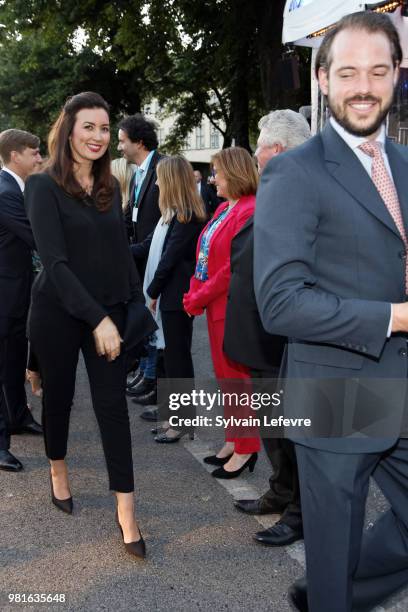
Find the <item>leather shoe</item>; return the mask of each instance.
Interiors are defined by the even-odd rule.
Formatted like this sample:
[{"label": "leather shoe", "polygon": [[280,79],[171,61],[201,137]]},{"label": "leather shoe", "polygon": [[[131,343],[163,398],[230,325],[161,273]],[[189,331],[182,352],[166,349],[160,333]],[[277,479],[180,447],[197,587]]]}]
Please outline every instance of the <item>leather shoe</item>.
[{"label": "leather shoe", "polygon": [[0,450],[0,470],[16,472],[21,471],[23,467],[22,463],[13,455],[7,450]]},{"label": "leather shoe", "polygon": [[264,500],[261,498],[253,500],[250,499],[246,500],[234,500],[234,506],[239,510],[247,514],[254,515],[259,515],[272,514],[276,513],[281,514],[283,510],[282,506],[276,504],[276,508],[272,508],[271,505],[265,506]]},{"label": "leather shoe", "polygon": [[25,424],[11,431],[11,435],[29,434],[34,435],[43,435],[43,430],[42,426],[33,419],[32,421]]},{"label": "leather shoe", "polygon": [[135,404],[145,406],[151,405],[155,405],[157,402],[157,389],[155,388],[150,391],[144,394],[138,395],[134,398],[131,401]]},{"label": "leather shoe", "polygon": [[265,545],[272,546],[284,546],[295,542],[295,541],[303,539],[303,532],[302,528],[294,529],[283,522],[279,521],[275,525],[263,531],[258,532],[253,536],[256,541]]},{"label": "leather shoe", "polygon": [[136,375],[130,378],[128,378],[126,388],[127,391],[135,387],[143,378],[143,373],[139,371]]},{"label": "leather shoe", "polygon": [[157,389],[157,383],[156,379],[147,379],[142,376],[141,379],[134,385],[131,388],[127,387],[126,394],[130,397],[136,398],[139,396],[144,395],[152,391]]},{"label": "leather shoe", "polygon": [[288,591],[289,601],[295,608],[301,612],[308,612],[309,609],[307,599],[307,583],[305,577],[296,581],[290,587]]},{"label": "leather shoe", "polygon": [[158,419],[158,410],[157,408],[153,408],[149,410],[146,410],[139,415],[142,419],[147,421],[156,422]]}]

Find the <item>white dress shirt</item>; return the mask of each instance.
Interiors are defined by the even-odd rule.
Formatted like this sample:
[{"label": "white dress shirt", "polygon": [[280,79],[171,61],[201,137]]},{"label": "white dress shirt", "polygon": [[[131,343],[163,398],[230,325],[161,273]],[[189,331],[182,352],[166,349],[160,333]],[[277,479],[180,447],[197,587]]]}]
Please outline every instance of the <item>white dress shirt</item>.
[{"label": "white dress shirt", "polygon": [[3,170],[11,175],[16,181],[22,192],[23,194],[24,192],[25,184],[22,178],[11,170],[5,166],[1,169]]},{"label": "white dress shirt", "polygon": [[[371,178],[372,161],[372,157],[363,152],[359,147],[362,143],[367,142],[367,137],[360,137],[349,133],[331,116],[330,121],[333,128],[351,149],[357,157]],[[387,170],[393,182],[394,182],[391,169],[385,147],[386,132],[383,124],[381,129],[375,140],[380,144],[382,156]],[[390,304],[390,318],[387,333],[387,337],[391,337],[392,327],[392,321],[393,313],[392,304]]]}]

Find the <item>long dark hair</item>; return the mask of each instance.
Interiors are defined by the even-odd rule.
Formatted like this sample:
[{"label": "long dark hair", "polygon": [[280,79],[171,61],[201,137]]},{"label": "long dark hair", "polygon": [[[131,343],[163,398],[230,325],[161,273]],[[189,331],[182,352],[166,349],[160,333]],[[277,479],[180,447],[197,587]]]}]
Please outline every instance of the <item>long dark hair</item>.
[{"label": "long dark hair", "polygon": [[[92,92],[83,92],[69,98],[65,104],[58,118],[52,127],[48,138],[49,160],[46,170],[60,186],[66,192],[71,196],[85,201],[87,195],[75,177],[74,172],[74,162],[69,139],[75,124],[77,113],[83,109],[102,108],[109,114],[109,105],[99,94]],[[92,169],[94,184],[92,196],[98,209],[103,212],[111,207],[114,190],[114,181],[111,172],[109,148],[103,156],[93,162]]]}]

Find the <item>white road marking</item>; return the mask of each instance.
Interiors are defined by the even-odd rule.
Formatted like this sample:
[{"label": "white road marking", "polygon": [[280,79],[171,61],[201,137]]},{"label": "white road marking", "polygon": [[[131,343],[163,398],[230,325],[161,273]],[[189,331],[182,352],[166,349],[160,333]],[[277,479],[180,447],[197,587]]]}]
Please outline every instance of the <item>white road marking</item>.
[{"label": "white road marking", "polygon": [[[226,489],[234,499],[256,499],[260,497],[262,493],[247,481],[243,475],[237,480],[225,480],[219,479],[218,483]],[[216,468],[214,466],[203,463],[203,458],[214,453],[211,449],[202,441],[196,435],[194,441],[188,441],[184,442],[184,446],[195,459],[210,473]],[[298,541],[291,545],[285,547],[286,553],[304,569],[306,568],[305,560],[304,547],[303,543]],[[251,515],[265,530],[277,522],[279,518],[278,514],[260,515]]]}]

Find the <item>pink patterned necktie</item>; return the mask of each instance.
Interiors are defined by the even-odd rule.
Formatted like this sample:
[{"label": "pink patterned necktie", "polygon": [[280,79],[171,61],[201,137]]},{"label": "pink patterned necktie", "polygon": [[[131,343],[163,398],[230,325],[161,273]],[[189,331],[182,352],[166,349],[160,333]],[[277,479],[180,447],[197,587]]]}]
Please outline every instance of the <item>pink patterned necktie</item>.
[{"label": "pink patterned necktie", "polygon": [[[381,150],[381,146],[379,142],[373,141],[368,141],[359,146],[361,150],[372,158],[371,178],[386,206],[401,236],[405,246],[406,254],[408,251],[408,242],[406,234],[398,196],[395,186],[385,165]],[[406,292],[408,295],[408,259],[405,255],[405,278]]]}]

